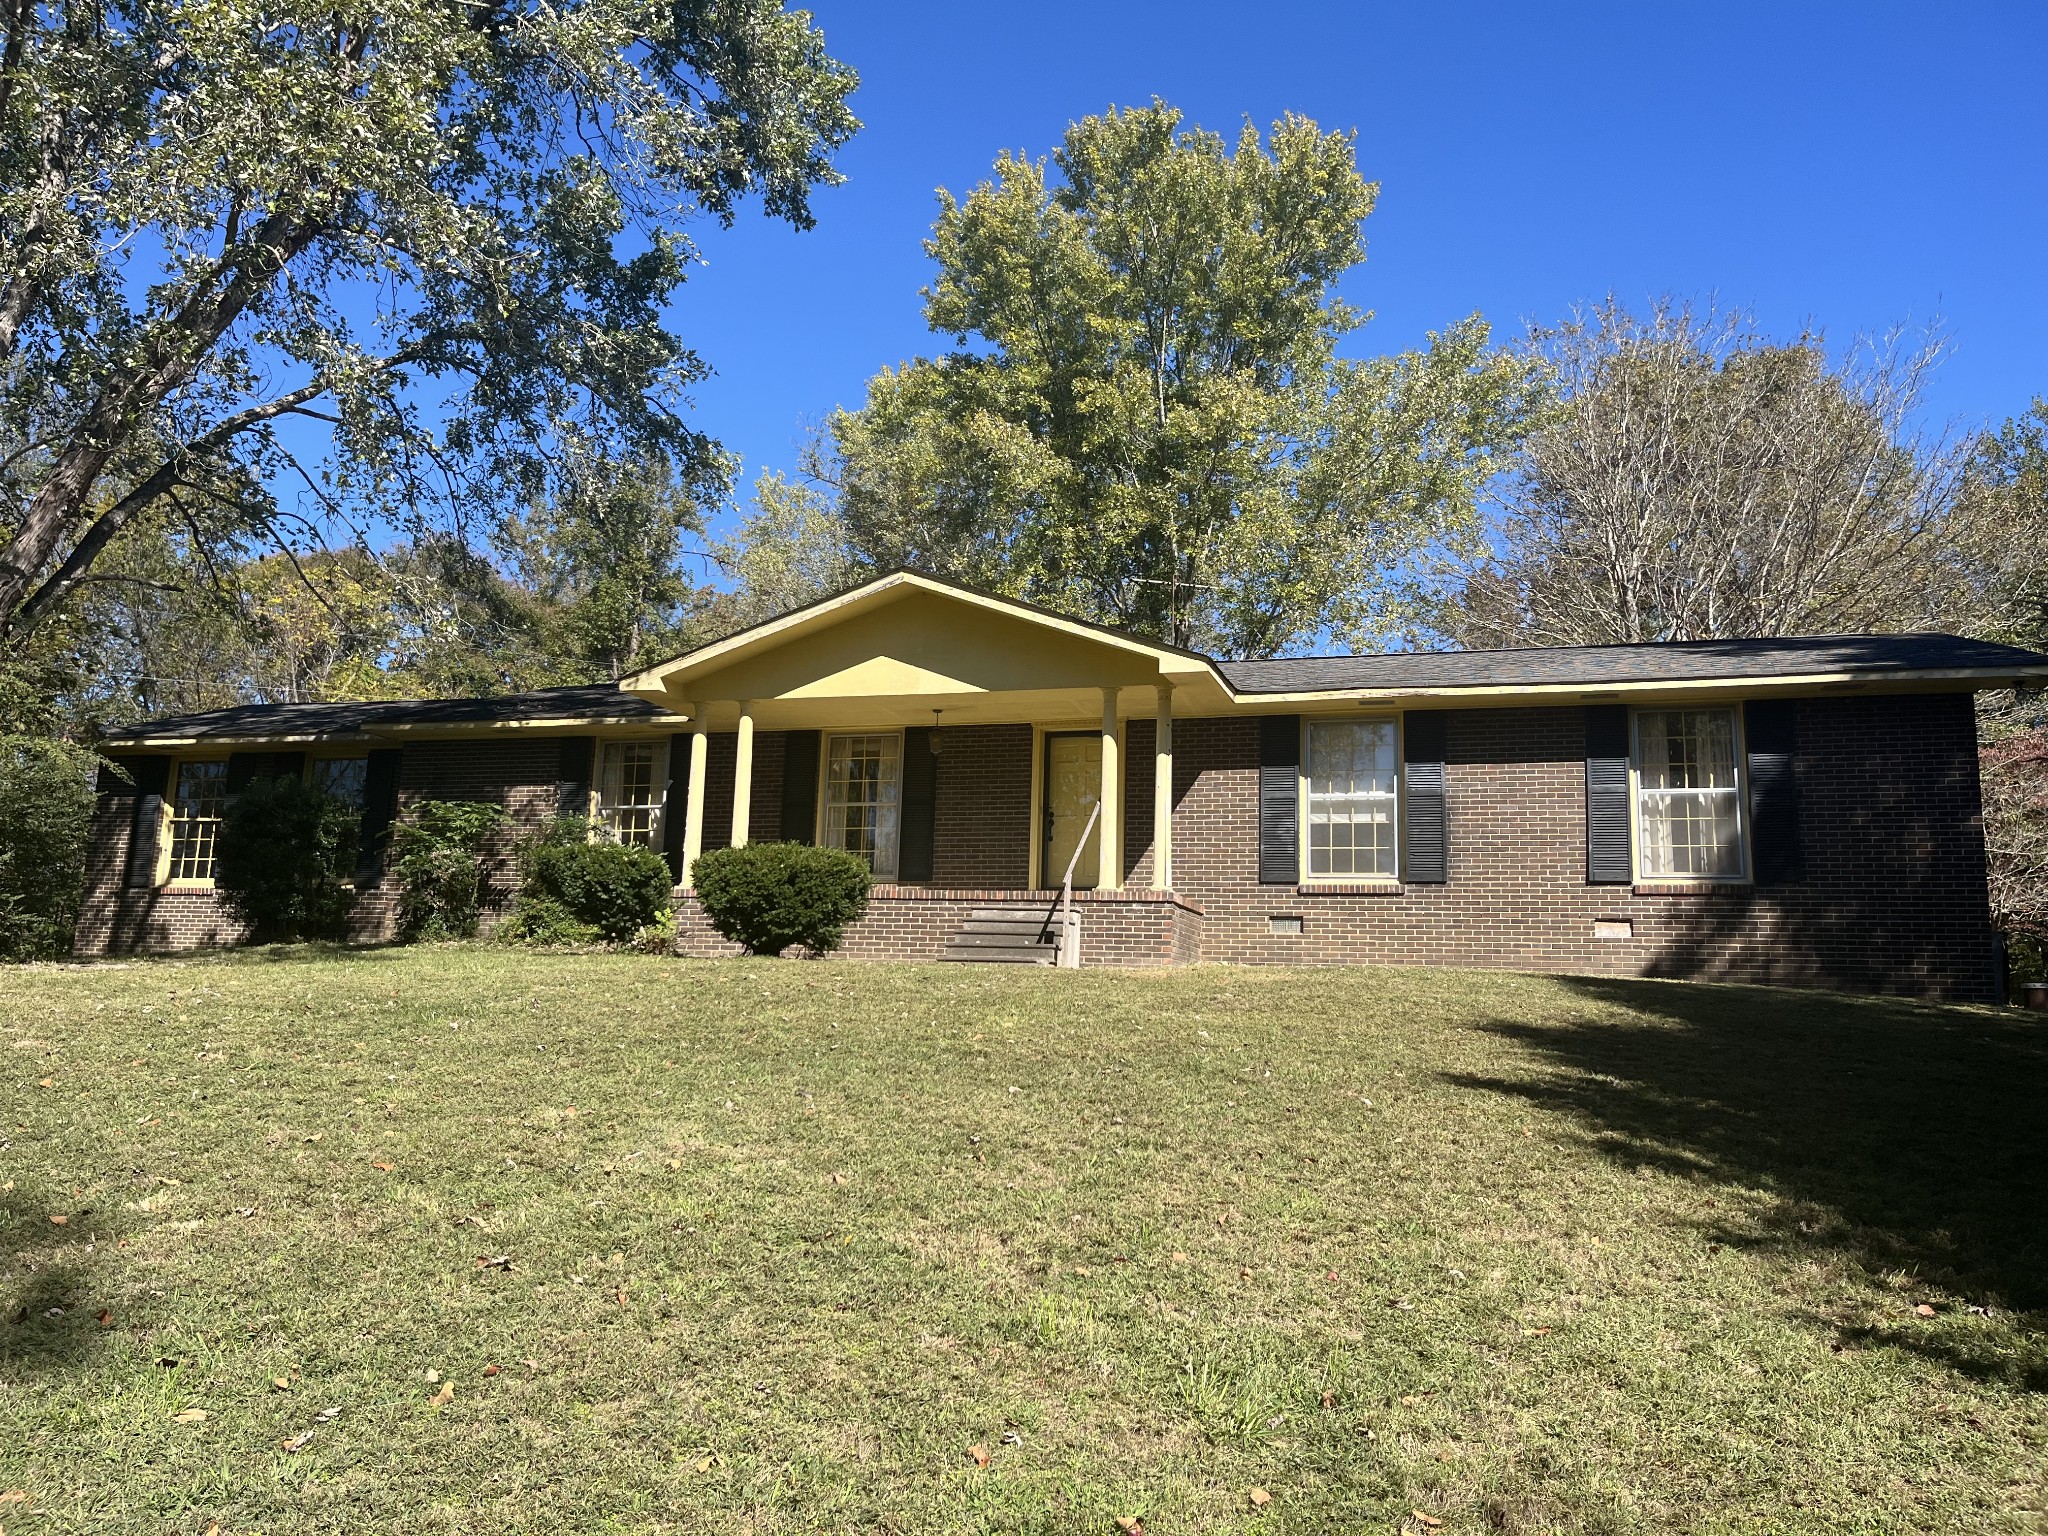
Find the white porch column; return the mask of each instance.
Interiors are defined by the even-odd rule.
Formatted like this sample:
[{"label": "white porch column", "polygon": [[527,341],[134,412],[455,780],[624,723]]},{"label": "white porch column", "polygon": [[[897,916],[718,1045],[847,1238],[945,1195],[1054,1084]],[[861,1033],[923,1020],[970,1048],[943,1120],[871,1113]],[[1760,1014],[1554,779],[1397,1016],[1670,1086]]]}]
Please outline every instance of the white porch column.
[{"label": "white porch column", "polygon": [[750,703],[743,701],[740,705],[734,787],[734,795],[730,841],[732,847],[743,847],[748,843],[750,826],[750,805],[753,763],[754,721]]},{"label": "white porch column", "polygon": [[1105,687],[1103,694],[1100,807],[1101,813],[1098,836],[1099,859],[1097,889],[1116,890],[1122,887],[1121,829],[1122,821],[1122,775],[1119,760],[1117,704],[1118,690]]},{"label": "white porch column", "polygon": [[703,850],[705,783],[708,761],[708,732],[701,705],[692,710],[690,722],[690,755],[682,856],[681,884],[687,888],[693,885],[693,866]]},{"label": "white porch column", "polygon": [[1162,680],[1156,687],[1155,763],[1152,889],[1166,891],[1173,889],[1172,834],[1173,733],[1172,701],[1173,685]]}]

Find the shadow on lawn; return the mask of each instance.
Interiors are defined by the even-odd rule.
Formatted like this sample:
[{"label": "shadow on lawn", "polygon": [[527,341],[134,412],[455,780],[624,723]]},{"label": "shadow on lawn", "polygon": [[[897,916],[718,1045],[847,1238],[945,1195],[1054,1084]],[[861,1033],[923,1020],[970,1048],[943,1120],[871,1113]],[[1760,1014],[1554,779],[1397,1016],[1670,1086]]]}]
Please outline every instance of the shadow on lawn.
[{"label": "shadow on lawn", "polygon": [[[0,1248],[6,1251],[8,1273],[0,1284],[0,1372],[53,1369],[79,1363],[102,1347],[109,1331],[98,1322],[105,1279],[102,1271],[113,1236],[102,1218],[38,1200],[26,1192],[9,1192],[0,1198]],[[65,1216],[64,1225],[52,1221],[52,1216]]]},{"label": "shadow on lawn", "polygon": [[1612,1158],[1693,1178],[1770,1191],[1778,1198],[1761,1223],[1727,1224],[1708,1235],[1731,1246],[1843,1257],[1876,1276],[1899,1272],[1993,1310],[1989,1319],[1965,1312],[1888,1327],[1841,1327],[1844,1344],[1886,1344],[1920,1353],[1975,1377],[2048,1392],[2048,1028],[2021,1017],[1786,991],[1576,977],[1566,984],[1589,1002],[1628,1008],[1638,1019],[1560,1024],[1499,1020],[1485,1027],[1535,1053],[1546,1069],[1518,1079],[1453,1076],[1462,1087],[1507,1094],[1575,1117]]}]

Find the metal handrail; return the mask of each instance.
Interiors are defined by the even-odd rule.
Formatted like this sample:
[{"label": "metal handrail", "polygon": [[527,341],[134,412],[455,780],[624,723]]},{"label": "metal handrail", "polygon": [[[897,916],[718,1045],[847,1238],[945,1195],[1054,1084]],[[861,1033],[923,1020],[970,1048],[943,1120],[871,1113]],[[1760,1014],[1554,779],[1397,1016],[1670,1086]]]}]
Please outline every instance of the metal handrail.
[{"label": "metal handrail", "polygon": [[1098,799],[1070,860],[1063,878],[1060,908],[1059,953],[1056,962],[1059,967],[1078,968],[1078,955],[1069,963],[1068,952],[1071,936],[1072,902],[1072,876],[1081,854],[1100,817],[1103,803]]}]

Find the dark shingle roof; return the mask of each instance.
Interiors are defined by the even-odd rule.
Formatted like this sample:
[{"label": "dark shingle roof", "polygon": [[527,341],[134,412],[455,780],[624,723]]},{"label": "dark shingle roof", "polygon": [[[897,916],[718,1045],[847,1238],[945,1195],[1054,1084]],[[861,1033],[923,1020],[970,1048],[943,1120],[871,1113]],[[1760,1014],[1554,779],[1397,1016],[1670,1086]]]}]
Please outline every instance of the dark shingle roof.
[{"label": "dark shingle roof", "polygon": [[1340,657],[1222,661],[1216,664],[1233,689],[1241,693],[1285,693],[1366,689],[1417,689],[1682,682],[1842,673],[1875,675],[1927,671],[2048,669],[2048,656],[2004,645],[1941,634],[1719,640],[1460,652],[1416,652]]},{"label": "dark shingle roof", "polygon": [[528,720],[601,718],[662,719],[667,713],[650,701],[606,684],[555,688],[478,698],[321,704],[254,704],[155,720],[116,734],[118,740],[148,737],[220,739],[350,735],[397,726],[517,723]]}]

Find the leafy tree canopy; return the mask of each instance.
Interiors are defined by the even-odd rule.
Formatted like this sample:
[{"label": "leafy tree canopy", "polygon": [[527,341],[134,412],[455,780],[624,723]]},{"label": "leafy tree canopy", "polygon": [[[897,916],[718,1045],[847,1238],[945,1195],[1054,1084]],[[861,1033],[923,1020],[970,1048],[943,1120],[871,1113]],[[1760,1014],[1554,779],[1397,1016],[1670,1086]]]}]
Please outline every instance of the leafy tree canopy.
[{"label": "leafy tree canopy", "polygon": [[[658,322],[694,251],[681,225],[694,213],[729,221],[750,194],[773,216],[808,226],[811,188],[836,179],[828,157],[858,126],[845,103],[855,76],[829,56],[809,16],[772,0],[422,0],[313,6],[230,0],[56,0],[0,6],[0,440],[0,635],[43,623],[135,523],[174,520],[202,545],[278,521],[268,486],[297,473],[332,512],[521,510],[573,484],[594,444],[619,454],[666,453],[693,489],[723,484],[724,461],[676,415],[679,393],[705,366]],[[320,473],[298,462],[307,435],[291,423],[332,438]]]},{"label": "leafy tree canopy", "polygon": [[[1247,654],[1276,653],[1327,633],[1358,640],[1382,631],[1396,612],[1394,574],[1416,550],[1472,527],[1476,491],[1528,406],[1522,365],[1492,349],[1478,317],[1459,322],[1419,351],[1361,361],[1337,357],[1338,342],[1367,318],[1333,296],[1333,284],[1365,258],[1361,230],[1378,190],[1358,173],[1353,138],[1289,116],[1263,137],[1248,124],[1233,148],[1158,102],[1073,123],[1049,163],[1004,155],[991,179],[960,200],[946,193],[928,248],[939,273],[925,293],[927,322],[955,348],[876,375],[862,410],[834,415],[822,479],[835,494],[848,548],[870,568],[906,563],[1181,643]],[[832,562],[834,540],[777,484],[763,524],[786,548],[771,574]]]}]

